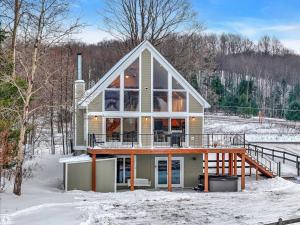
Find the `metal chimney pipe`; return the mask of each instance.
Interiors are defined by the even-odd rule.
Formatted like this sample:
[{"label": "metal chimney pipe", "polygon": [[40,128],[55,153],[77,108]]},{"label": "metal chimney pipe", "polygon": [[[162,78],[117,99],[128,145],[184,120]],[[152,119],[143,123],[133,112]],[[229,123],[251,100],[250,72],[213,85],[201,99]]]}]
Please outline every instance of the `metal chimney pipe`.
[{"label": "metal chimney pipe", "polygon": [[81,53],[78,53],[77,56],[77,80],[82,80],[82,57]]}]

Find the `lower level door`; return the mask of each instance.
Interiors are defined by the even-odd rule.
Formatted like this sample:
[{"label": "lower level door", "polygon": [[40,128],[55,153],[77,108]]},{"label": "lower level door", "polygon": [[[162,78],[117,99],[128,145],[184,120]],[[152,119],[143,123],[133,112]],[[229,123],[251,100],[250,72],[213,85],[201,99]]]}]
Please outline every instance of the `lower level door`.
[{"label": "lower level door", "polygon": [[[155,160],[155,186],[156,188],[163,187],[167,187],[168,185],[168,158],[166,157],[156,157]],[[173,157],[172,160],[172,187],[184,187],[183,183],[184,165],[184,158],[182,157]]]}]

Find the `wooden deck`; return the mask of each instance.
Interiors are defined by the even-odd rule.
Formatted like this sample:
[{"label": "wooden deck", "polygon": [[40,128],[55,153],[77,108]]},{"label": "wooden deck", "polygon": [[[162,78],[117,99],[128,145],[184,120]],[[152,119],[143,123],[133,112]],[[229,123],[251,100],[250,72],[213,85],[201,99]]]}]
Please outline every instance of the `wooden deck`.
[{"label": "wooden deck", "polygon": [[130,173],[131,177],[130,182],[130,190],[133,191],[134,189],[134,161],[135,155],[168,155],[168,191],[172,191],[172,187],[171,183],[172,179],[172,168],[171,164],[173,155],[198,154],[204,154],[204,191],[208,193],[208,154],[217,154],[217,169],[216,174],[219,175],[219,154],[223,155],[222,156],[221,167],[222,175],[225,175],[225,154],[228,154],[229,158],[229,176],[237,175],[237,156],[241,158],[242,162],[241,167],[241,190],[245,190],[245,161],[246,149],[237,147],[230,147],[226,148],[123,148],[118,149],[92,148],[88,149],[88,153],[92,155],[92,190],[95,191],[96,189],[96,155],[130,155],[131,164],[130,169]]}]

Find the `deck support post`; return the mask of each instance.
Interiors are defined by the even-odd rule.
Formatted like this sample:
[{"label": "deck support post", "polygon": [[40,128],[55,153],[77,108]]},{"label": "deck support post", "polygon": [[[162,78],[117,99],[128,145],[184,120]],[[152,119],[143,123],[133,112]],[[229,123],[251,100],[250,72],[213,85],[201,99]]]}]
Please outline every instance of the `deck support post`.
[{"label": "deck support post", "polygon": [[229,176],[232,176],[233,166],[233,157],[232,153],[229,153]]},{"label": "deck support post", "polygon": [[208,192],[209,191],[208,188],[208,184],[209,186],[208,181],[208,153],[205,153],[205,164],[204,179],[204,192]]},{"label": "deck support post", "polygon": [[234,153],[234,176],[237,176],[237,153]]},{"label": "deck support post", "polygon": [[134,154],[131,154],[130,157],[130,191],[134,191]]},{"label": "deck support post", "polygon": [[167,168],[168,174],[168,191],[171,192],[172,192],[172,154],[168,154],[168,164]]},{"label": "deck support post", "polygon": [[241,168],[241,189],[242,191],[245,190],[245,153],[242,153],[241,156],[242,160],[241,165],[242,163]]},{"label": "deck support post", "polygon": [[216,153],[216,175],[219,175],[219,153]]},{"label": "deck support post", "polygon": [[225,153],[222,153],[222,176],[226,175],[225,174]]},{"label": "deck support post", "polygon": [[92,191],[94,191],[95,193],[96,189],[96,154],[92,154]]}]

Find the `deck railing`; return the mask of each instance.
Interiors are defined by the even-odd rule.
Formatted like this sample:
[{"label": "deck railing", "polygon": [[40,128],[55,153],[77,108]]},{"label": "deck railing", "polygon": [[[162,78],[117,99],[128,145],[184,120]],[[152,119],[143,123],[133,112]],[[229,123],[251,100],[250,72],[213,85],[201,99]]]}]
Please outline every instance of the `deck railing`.
[{"label": "deck railing", "polygon": [[88,143],[89,147],[117,148],[140,147],[150,148],[153,147],[169,147],[174,148],[195,147],[229,147],[236,146],[245,147],[245,134],[235,134],[231,133],[221,134],[193,134],[171,133],[165,133],[143,134],[131,133],[121,134],[117,133],[107,134],[95,134],[93,133],[88,135]]}]

